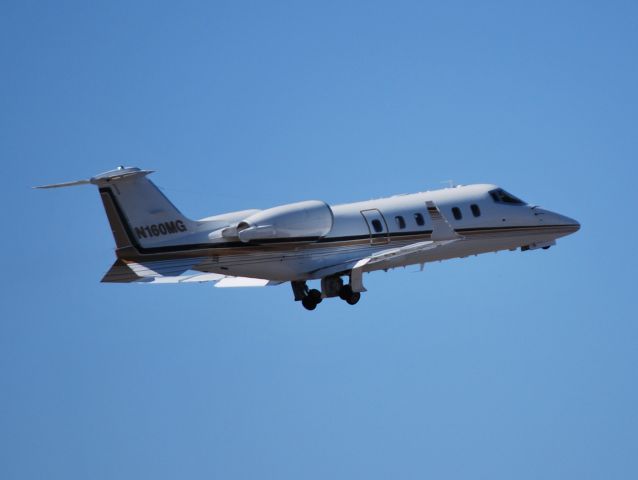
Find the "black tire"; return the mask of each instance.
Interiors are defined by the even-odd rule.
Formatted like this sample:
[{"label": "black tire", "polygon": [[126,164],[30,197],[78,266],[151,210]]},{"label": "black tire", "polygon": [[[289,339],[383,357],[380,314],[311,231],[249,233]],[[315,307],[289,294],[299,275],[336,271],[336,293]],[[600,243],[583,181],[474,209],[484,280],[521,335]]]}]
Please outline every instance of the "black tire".
[{"label": "black tire", "polygon": [[359,292],[353,292],[351,296],[346,299],[346,302],[351,305],[354,305],[359,302],[361,295]]},{"label": "black tire", "polygon": [[351,285],[347,284],[341,287],[339,291],[339,296],[342,300],[347,301],[354,293],[352,289]]},{"label": "black tire", "polygon": [[319,304],[322,300],[322,296],[320,291],[316,289],[311,289],[308,293],[307,297],[311,299],[315,304]]},{"label": "black tire", "polygon": [[305,296],[302,301],[302,305],[308,310],[313,310],[316,308],[317,304],[310,296]]}]

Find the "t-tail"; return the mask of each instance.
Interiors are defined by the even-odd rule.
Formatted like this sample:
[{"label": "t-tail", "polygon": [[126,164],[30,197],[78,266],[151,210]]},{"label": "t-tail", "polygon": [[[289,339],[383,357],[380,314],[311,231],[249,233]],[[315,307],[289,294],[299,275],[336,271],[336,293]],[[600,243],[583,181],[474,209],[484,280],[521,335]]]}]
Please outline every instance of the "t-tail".
[{"label": "t-tail", "polygon": [[141,253],[146,251],[175,246],[186,243],[197,230],[197,223],[185,217],[147,177],[153,171],[140,169],[136,167],[119,167],[118,169],[100,174],[87,180],[40,186],[34,188],[53,188],[87,184],[97,185],[118,251],[134,249]]}]

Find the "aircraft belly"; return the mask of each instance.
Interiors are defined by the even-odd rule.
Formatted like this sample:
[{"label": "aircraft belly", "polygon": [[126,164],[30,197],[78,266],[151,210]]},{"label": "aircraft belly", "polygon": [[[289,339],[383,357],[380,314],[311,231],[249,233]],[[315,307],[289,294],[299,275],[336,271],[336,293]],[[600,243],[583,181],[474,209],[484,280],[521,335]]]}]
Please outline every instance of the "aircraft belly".
[{"label": "aircraft belly", "polygon": [[[284,252],[268,255],[238,255],[231,258],[222,258],[215,262],[211,262],[198,266],[198,270],[227,275],[259,278],[280,281],[302,280],[312,278],[309,272],[345,261],[366,256],[373,251],[368,244],[358,248],[350,248],[345,250],[334,247],[327,247],[319,249],[306,249]],[[387,244],[382,247],[387,248]]]},{"label": "aircraft belly", "polygon": [[523,233],[510,233],[506,235],[477,235],[473,237],[467,237],[460,241],[434,249],[389,261],[365,270],[370,271],[445,260],[505,250],[515,249],[528,244],[549,241],[556,239],[558,235],[539,232],[535,233],[527,232]]},{"label": "aircraft belly", "polygon": [[[234,276],[258,278],[277,281],[306,280],[320,277],[312,273],[340,264],[352,264],[375,253],[394,248],[406,246],[419,241],[429,240],[430,236],[426,234],[419,238],[414,236],[394,238],[388,243],[380,244],[370,244],[368,240],[340,241],[298,245],[288,249],[283,248],[243,251],[236,249],[223,252],[211,250],[204,254],[202,262],[191,268],[197,271]],[[429,250],[378,263],[365,269],[369,271],[443,260],[515,248],[537,242],[550,241],[563,235],[559,232],[551,231],[528,231],[515,230],[506,232],[485,231],[478,233],[466,233],[460,241]],[[170,254],[161,256],[165,258],[185,258],[203,253],[190,252],[175,256]]]}]

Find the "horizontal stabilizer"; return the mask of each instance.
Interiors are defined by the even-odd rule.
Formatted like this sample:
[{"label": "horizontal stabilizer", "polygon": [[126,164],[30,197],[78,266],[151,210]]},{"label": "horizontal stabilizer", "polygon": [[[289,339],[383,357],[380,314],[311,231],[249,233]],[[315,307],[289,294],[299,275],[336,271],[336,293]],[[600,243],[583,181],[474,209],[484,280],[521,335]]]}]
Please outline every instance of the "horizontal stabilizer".
[{"label": "horizontal stabilizer", "polygon": [[32,187],[35,189],[42,189],[61,188],[65,187],[83,185],[92,183],[91,182],[91,181],[87,179],[83,180],[80,180],[61,183],[38,186]]},{"label": "horizontal stabilizer", "polygon": [[99,185],[116,181],[126,178],[136,176],[145,176],[153,172],[149,170],[142,170],[136,167],[129,167],[120,166],[116,170],[108,171],[90,178],[67,182],[38,186],[32,187],[36,189],[42,189],[59,188],[90,184]]}]

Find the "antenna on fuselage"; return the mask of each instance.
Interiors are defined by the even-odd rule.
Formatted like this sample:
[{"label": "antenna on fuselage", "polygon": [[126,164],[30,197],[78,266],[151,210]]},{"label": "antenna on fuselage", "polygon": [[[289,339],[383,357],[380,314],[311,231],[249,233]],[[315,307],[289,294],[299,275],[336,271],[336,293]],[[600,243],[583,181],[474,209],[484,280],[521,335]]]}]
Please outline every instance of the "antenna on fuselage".
[{"label": "antenna on fuselage", "polygon": [[440,183],[446,185],[447,185],[448,188],[455,188],[456,186],[456,185],[453,180],[450,179],[450,180],[441,181]]}]

